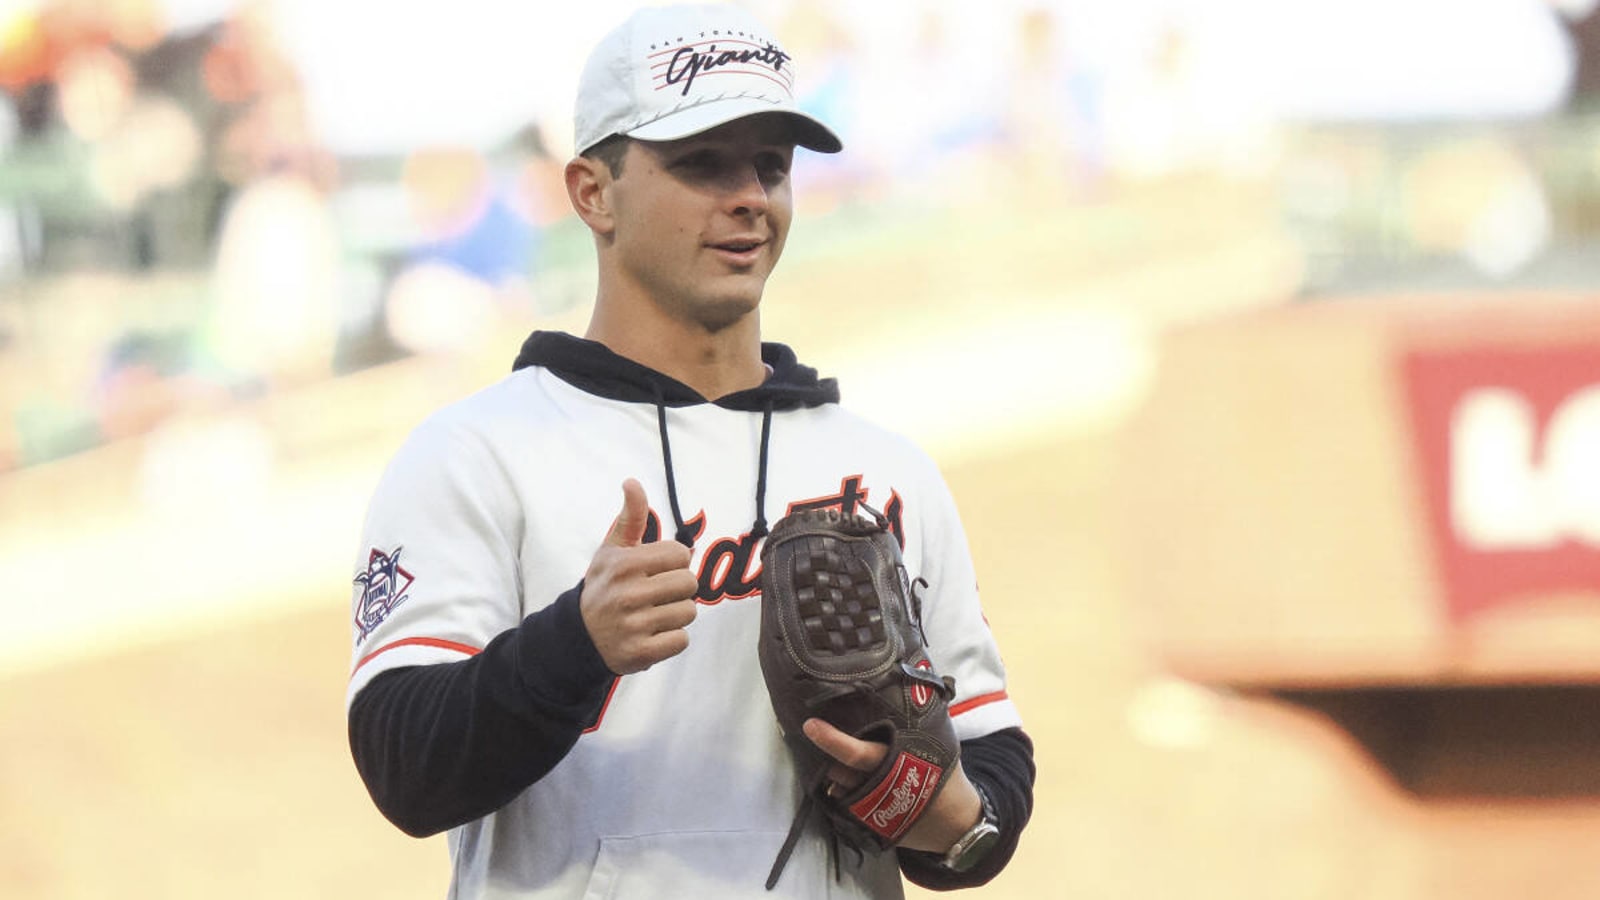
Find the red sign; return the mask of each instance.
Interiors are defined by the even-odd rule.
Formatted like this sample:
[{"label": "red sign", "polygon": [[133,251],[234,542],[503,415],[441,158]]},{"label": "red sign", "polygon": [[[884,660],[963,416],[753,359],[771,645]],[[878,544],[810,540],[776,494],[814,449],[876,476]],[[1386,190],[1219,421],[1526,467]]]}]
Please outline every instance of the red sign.
[{"label": "red sign", "polygon": [[1559,593],[1600,592],[1600,346],[1585,345],[1531,349],[1478,349],[1411,354],[1403,364],[1434,552],[1452,620],[1460,621],[1486,609]]}]

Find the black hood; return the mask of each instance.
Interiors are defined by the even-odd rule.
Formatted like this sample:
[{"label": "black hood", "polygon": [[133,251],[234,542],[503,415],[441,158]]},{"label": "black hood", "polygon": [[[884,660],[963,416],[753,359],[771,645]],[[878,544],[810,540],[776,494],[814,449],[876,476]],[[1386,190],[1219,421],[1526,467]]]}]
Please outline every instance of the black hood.
[{"label": "black hood", "polygon": [[533,366],[543,367],[581,390],[600,397],[627,402],[651,403],[655,407],[670,508],[676,528],[674,538],[692,548],[695,532],[684,520],[678,497],[669,437],[667,409],[712,403],[725,409],[762,413],[762,422],[754,500],[755,517],[750,534],[759,538],[768,534],[765,512],[768,453],[774,412],[821,406],[840,400],[835,379],[819,379],[816,370],[799,364],[795,352],[779,343],[762,343],[761,356],[773,373],[759,386],[710,401],[682,382],[614,353],[603,344],[559,332],[535,331],[526,339],[513,365],[513,371]]},{"label": "black hood", "polygon": [[673,408],[709,403],[737,411],[787,410],[839,402],[838,384],[834,378],[819,378],[816,370],[800,364],[794,351],[781,343],[762,343],[762,360],[774,370],[763,384],[710,401],[682,382],[617,354],[600,343],[559,332],[535,331],[526,339],[514,363],[513,371],[532,366],[546,367],[563,380],[591,394],[615,400],[654,403]]}]

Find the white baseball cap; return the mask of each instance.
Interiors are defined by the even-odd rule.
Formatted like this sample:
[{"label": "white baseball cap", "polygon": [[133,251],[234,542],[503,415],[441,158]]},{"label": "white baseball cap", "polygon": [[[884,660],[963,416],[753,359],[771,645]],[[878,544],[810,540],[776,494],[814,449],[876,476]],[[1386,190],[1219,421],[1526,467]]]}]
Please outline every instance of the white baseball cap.
[{"label": "white baseball cap", "polygon": [[798,108],[793,94],[794,63],[762,24],[735,6],[706,4],[642,8],[601,40],[588,58],[579,81],[575,114],[575,150],[581,154],[612,135],[621,134],[647,141],[677,140],[752,114],[782,111],[794,120],[796,143],[816,151],[833,154],[843,148],[840,140],[826,125]]}]

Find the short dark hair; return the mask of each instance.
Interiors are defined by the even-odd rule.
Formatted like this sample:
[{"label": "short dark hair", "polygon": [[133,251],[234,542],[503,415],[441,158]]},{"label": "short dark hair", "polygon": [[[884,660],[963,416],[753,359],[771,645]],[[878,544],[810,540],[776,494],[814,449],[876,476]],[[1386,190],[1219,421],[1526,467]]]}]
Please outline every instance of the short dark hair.
[{"label": "short dark hair", "polygon": [[585,158],[601,162],[606,166],[613,178],[621,177],[623,164],[627,149],[632,139],[622,134],[612,134],[579,155]]}]

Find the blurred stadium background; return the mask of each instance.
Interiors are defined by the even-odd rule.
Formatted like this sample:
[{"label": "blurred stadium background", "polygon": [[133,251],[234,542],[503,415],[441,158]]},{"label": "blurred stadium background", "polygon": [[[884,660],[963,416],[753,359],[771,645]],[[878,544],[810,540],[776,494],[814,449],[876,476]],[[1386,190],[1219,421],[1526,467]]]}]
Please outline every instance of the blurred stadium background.
[{"label": "blurred stadium background", "polygon": [[[846,403],[915,437],[941,461],[968,522],[987,604],[1040,757],[1036,818],[1013,864],[984,897],[1268,899],[1598,897],[1600,602],[1600,15],[1593,0],[1053,0],[847,3],[749,0],[795,53],[807,104],[837,125],[848,152],[797,162],[798,222],[764,309],[766,332],[841,379]],[[325,3],[307,0],[8,0],[0,3],[0,893],[9,898],[442,896],[448,873],[443,839],[406,839],[373,811],[347,757],[342,716],[351,568],[364,502],[387,455],[427,412],[501,375],[530,328],[583,329],[593,289],[589,240],[561,193],[573,85],[582,55],[628,3]]]}]

